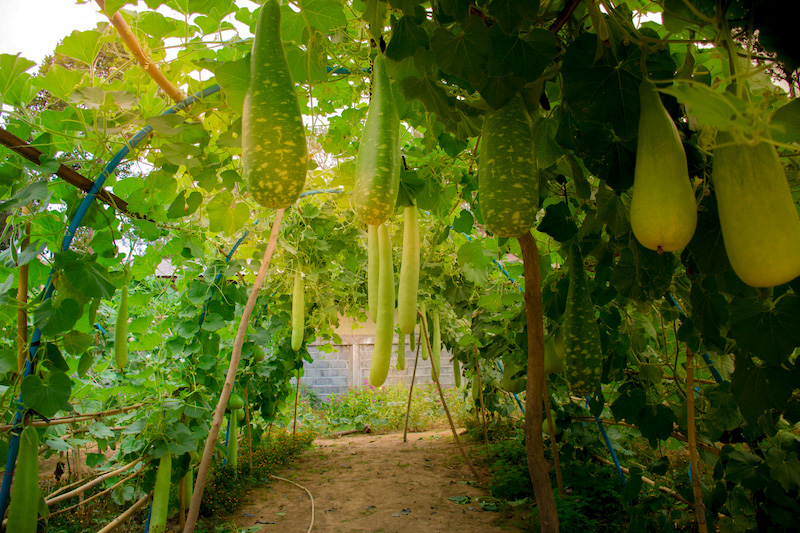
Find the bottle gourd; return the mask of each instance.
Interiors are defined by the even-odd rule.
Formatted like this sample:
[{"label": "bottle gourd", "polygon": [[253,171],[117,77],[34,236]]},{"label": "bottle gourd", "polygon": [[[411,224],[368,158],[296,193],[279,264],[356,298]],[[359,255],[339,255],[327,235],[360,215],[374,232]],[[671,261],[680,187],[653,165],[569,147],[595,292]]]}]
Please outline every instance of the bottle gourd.
[{"label": "bottle gourd", "polygon": [[257,24],[252,48],[250,80],[244,102],[242,118],[242,156],[244,171],[244,178],[253,199],[264,207],[279,209],[288,207],[296,201],[305,183],[308,161],[307,144],[299,104],[280,35],[280,7],[277,0],[267,0],[262,6]]},{"label": "bottle gourd", "polygon": [[378,227],[379,272],[378,285],[377,318],[375,340],[370,370],[370,383],[377,388],[385,382],[390,367],[394,328],[394,276],[391,243],[388,229],[386,225],[382,224]]},{"label": "bottle gourd", "polygon": [[636,238],[644,247],[660,252],[672,252],[684,248],[692,238],[697,224],[697,209],[692,185],[689,177],[686,156],[676,126],[663,106],[655,86],[646,80],[640,84],[640,114],[633,189],[630,212],[631,227]]}]

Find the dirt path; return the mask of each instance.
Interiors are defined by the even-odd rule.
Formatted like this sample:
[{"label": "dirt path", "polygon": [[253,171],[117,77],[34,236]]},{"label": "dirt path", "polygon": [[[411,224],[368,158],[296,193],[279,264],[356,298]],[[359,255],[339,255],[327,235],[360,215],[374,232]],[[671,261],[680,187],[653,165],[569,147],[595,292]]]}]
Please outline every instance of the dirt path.
[{"label": "dirt path", "polygon": [[[502,516],[497,512],[484,511],[479,504],[485,499],[492,501],[487,491],[474,485],[475,480],[459,453],[449,429],[418,433],[410,433],[407,444],[402,442],[402,434],[348,436],[337,439],[317,439],[312,448],[297,458],[292,465],[276,474],[308,488],[313,496],[315,505],[313,532],[433,532],[483,533],[499,531],[519,531],[499,526]],[[306,533],[311,522],[311,504],[307,493],[295,485],[277,480],[270,486],[253,491],[248,502],[234,516],[237,526],[244,527],[261,524],[263,533]],[[482,476],[487,472],[479,470]]]}]

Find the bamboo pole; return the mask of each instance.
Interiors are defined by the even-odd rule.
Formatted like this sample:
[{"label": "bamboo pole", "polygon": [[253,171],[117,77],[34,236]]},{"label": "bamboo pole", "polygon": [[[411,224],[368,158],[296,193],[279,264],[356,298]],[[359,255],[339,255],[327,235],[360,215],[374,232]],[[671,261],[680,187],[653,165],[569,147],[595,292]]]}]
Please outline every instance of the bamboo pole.
[{"label": "bamboo pole", "polygon": [[418,309],[417,312],[420,317],[422,337],[426,342],[430,356],[432,373],[432,377],[435,383],[453,435],[456,443],[460,451],[462,456],[476,479],[480,482],[481,478],[477,471],[474,467],[462,445],[459,438],[442,390],[441,384],[439,382],[439,378],[434,361],[432,348],[423,315]]},{"label": "bamboo pole", "polygon": [[[42,420],[31,422],[34,427],[48,427],[54,425],[67,424],[90,420],[94,420],[108,416],[122,413],[139,408],[147,404],[143,402],[130,406],[99,412],[67,417],[56,418],[48,420]],[[0,426],[0,432],[9,431],[15,427],[12,423]]]},{"label": "bamboo pole", "polygon": [[538,248],[535,239],[530,232],[525,232],[518,240],[521,250],[525,283],[524,292],[527,326],[528,352],[528,364],[524,434],[526,438],[526,453],[528,461],[528,468],[539,512],[542,533],[559,532],[559,523],[556,505],[549,475],[550,467],[544,456],[544,446],[541,429],[542,411],[542,399],[544,391],[544,340],[541,283]]},{"label": "bamboo pole", "polygon": [[80,494],[110,478],[120,474],[131,468],[140,462],[143,458],[139,458],[124,466],[115,470],[103,474],[91,481],[69,492],[56,496],[54,492],[45,502],[48,506],[67,500]]},{"label": "bamboo pole", "polygon": [[140,65],[147,73],[158,85],[173,101],[178,102],[182,100],[182,96],[179,90],[171,83],[166,78],[145,53],[136,37],[135,37],[119,11],[110,15],[105,12],[105,0],[95,0],[101,10],[103,10],[111,23],[117,30],[126,46]]},{"label": "bamboo pole", "polygon": [[694,506],[695,515],[700,533],[707,533],[708,529],[705,506],[703,501],[699,468],[699,455],[697,450],[695,420],[694,381],[694,354],[687,346],[686,353],[686,376],[687,398],[687,432],[690,460],[690,469],[693,493],[694,497]]},{"label": "bamboo pole", "polygon": [[[687,500],[674,490],[659,484],[649,478],[642,476],[641,478],[642,482],[654,487],[668,495],[688,505],[692,505]],[[592,455],[596,460],[610,466],[617,466],[610,460],[596,455]],[[620,469],[626,474],[630,475],[630,470],[620,465]]]},{"label": "bamboo pole", "polygon": [[133,472],[119,481],[109,488],[95,494],[87,498],[72,506],[54,512],[44,517],[40,517],[39,520],[47,519],[59,514],[76,509],[110,492],[114,489],[128,481],[139,474],[139,472]]},{"label": "bamboo pole", "polygon": [[144,496],[124,512],[100,530],[97,533],[109,533],[118,527],[132,516],[136,512],[147,504],[152,499],[152,493]]},{"label": "bamboo pole", "polygon": [[552,417],[548,390],[546,381],[545,379],[544,388],[544,405],[547,419],[551,445],[553,452],[554,467],[555,471],[559,496],[563,498],[565,497],[564,487],[563,482],[558,449],[555,432],[555,426]]},{"label": "bamboo pole", "polygon": [[260,288],[263,284],[273,254],[277,243],[277,239],[284,213],[284,209],[277,209],[270,236],[260,267],[241,317],[225,382],[217,405],[207,441],[205,445],[195,484],[187,519],[184,529],[184,533],[192,533],[195,528],[199,514],[203,494],[226,406],[232,390],[240,360],[249,320],[256,302]]},{"label": "bamboo pole", "polygon": [[[405,424],[403,438],[403,443],[407,442],[408,424],[409,424],[410,412],[413,390],[418,363],[419,360],[421,337],[416,346],[415,365],[412,374],[412,378],[409,390],[409,395],[407,405],[407,410],[405,420]],[[411,334],[414,335],[413,331]]]}]

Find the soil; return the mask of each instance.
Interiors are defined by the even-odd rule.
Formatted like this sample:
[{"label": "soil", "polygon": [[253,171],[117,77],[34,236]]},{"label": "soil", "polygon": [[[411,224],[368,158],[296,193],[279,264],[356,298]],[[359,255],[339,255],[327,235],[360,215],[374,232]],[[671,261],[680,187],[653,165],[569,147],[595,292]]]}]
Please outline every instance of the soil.
[{"label": "soil", "polygon": [[[496,502],[478,482],[463,460],[449,428],[421,433],[409,433],[407,442],[403,443],[402,434],[367,435],[353,435],[332,439],[317,439],[312,447],[294,460],[292,465],[275,474],[305,487],[314,497],[313,532],[433,532],[483,533],[521,530],[502,523],[507,519],[504,513],[484,510],[480,504]],[[303,533],[308,532],[312,519],[312,505],[307,493],[296,485],[275,479],[270,486],[252,490],[249,501],[233,517],[239,529],[261,524],[260,532]],[[488,479],[488,470],[475,465],[483,480]],[[475,451],[461,437],[474,464]]]}]

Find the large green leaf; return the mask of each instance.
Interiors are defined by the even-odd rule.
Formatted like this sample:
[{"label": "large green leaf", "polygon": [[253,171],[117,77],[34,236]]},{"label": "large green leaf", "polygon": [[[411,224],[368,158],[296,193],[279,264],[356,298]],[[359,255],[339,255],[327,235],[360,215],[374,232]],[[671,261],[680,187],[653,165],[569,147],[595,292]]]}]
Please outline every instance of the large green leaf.
[{"label": "large green leaf", "polygon": [[442,28],[436,28],[430,43],[431,50],[434,52],[438,66],[443,71],[478,85],[484,76],[488,59],[491,51],[491,41],[489,37],[489,30],[476,15],[472,24],[468,24],[462,32],[457,34]]},{"label": "large green leaf", "polygon": [[758,418],[766,411],[773,409],[782,409],[796,387],[798,378],[796,369],[787,369],[780,366],[755,365],[748,355],[738,355],[735,362],[736,367],[731,380],[731,390],[742,414],[752,428],[758,428]]},{"label": "large green leaf", "polygon": [[30,80],[30,75],[24,72],[34,66],[35,62],[29,60],[21,57],[20,55],[0,54],[0,100],[6,104],[11,105],[17,105],[21,103],[21,97],[24,87]]},{"label": "large green leaf", "polygon": [[52,418],[57,411],[61,410],[70,398],[72,388],[70,378],[64,372],[54,372],[43,380],[35,374],[28,375],[22,380],[21,389],[21,400],[25,406],[48,418]]},{"label": "large green leaf", "polygon": [[759,302],[749,299],[734,299],[732,303],[731,320],[731,335],[736,341],[743,354],[757,357],[771,365],[779,365],[786,361],[797,346],[800,346],[800,330],[797,326],[800,322],[800,297],[793,295],[785,295],[770,308],[766,308]]}]

